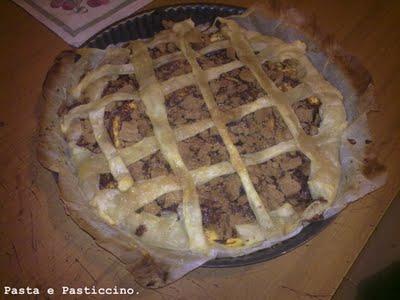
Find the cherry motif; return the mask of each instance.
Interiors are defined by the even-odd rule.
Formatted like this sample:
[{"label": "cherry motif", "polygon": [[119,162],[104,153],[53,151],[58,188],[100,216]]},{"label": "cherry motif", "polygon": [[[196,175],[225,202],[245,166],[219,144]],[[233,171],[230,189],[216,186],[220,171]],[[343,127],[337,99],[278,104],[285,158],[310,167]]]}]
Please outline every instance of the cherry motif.
[{"label": "cherry motif", "polygon": [[64,0],[63,5],[62,3],[62,8],[65,10],[71,10],[75,8],[76,6],[76,5],[75,1],[71,0]]}]

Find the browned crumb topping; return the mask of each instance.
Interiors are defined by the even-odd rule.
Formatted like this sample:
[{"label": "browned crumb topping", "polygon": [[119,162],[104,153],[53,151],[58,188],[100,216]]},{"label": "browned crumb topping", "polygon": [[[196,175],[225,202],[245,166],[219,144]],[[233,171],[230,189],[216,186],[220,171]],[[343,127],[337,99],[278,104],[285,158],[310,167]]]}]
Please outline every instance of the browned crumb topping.
[{"label": "browned crumb topping", "polygon": [[205,228],[216,231],[221,242],[225,241],[229,238],[233,238],[237,236],[235,225],[253,222],[255,218],[248,202],[247,197],[241,183],[239,176],[235,174],[234,174],[216,178],[205,184],[198,187],[198,191],[201,207],[203,224]]},{"label": "browned crumb topping", "polygon": [[217,79],[210,81],[210,86],[219,107],[223,112],[239,106],[253,101],[265,94],[255,78],[247,67],[242,67],[223,74]]},{"label": "browned crumb topping", "polygon": [[267,61],[262,64],[263,68],[267,75],[275,84],[279,88],[283,91],[286,91],[290,89],[295,87],[300,84],[299,77],[298,66],[299,68],[299,62],[294,59],[287,59],[281,62],[275,62]]},{"label": "browned crumb topping", "polygon": [[148,180],[148,179],[164,175],[167,175],[171,173],[171,169],[168,163],[164,158],[160,151],[157,152],[134,163],[128,166],[128,168],[132,176],[135,181],[144,180]]},{"label": "browned crumb topping", "polygon": [[111,173],[101,173],[99,177],[99,188],[100,190],[107,189],[113,189],[117,188],[118,184]]},{"label": "browned crumb topping", "polygon": [[156,78],[161,81],[164,81],[174,77],[192,72],[191,66],[187,60],[185,59],[179,59],[162,65],[154,70],[155,72]]},{"label": "browned crumb topping", "polygon": [[182,191],[174,191],[176,192],[172,192],[162,195],[152,202],[146,205],[142,208],[137,211],[139,213],[143,212],[143,211],[157,216],[161,216],[163,214],[172,212],[177,213],[178,213],[178,207],[182,201]]},{"label": "browned crumb topping", "polygon": [[141,224],[136,228],[135,233],[135,235],[139,236],[139,237],[143,235],[147,230],[147,227],[145,225]]},{"label": "browned crumb topping", "polygon": [[173,53],[179,51],[179,50],[175,44],[170,42],[166,43],[161,43],[157,45],[153,48],[149,48],[150,57],[153,59],[154,59],[158,58],[167,54]]},{"label": "browned crumb topping", "polygon": [[135,91],[139,89],[139,85],[134,74],[130,74],[132,75],[119,75],[117,79],[109,81],[102,94],[102,96],[104,96],[117,92],[131,92]]},{"label": "browned crumb topping", "polygon": [[198,51],[203,48],[210,44],[210,35],[206,34],[207,33],[202,32],[198,40],[194,41],[193,41],[189,43],[192,48],[196,51]]},{"label": "browned crumb topping", "polygon": [[228,128],[231,134],[232,139],[240,154],[252,153],[263,150],[274,145],[292,138],[291,134],[276,108],[271,107],[262,109],[248,115],[237,121],[232,122],[228,124]]},{"label": "browned crumb topping", "polygon": [[95,139],[93,131],[89,120],[87,119],[80,119],[81,126],[82,130],[82,134],[81,135],[76,143],[77,146],[83,147],[89,150],[94,153],[100,153],[101,151]]},{"label": "browned crumb topping", "polygon": [[215,127],[213,127],[194,136],[180,142],[178,144],[179,151],[185,164],[190,170],[228,160],[229,159],[229,155],[223,142]]},{"label": "browned crumb topping", "polygon": [[185,124],[192,123],[201,119],[210,118],[210,114],[199,90],[195,85],[193,85],[180,89],[166,96],[166,105],[169,123],[173,126],[177,126]]},{"label": "browned crumb topping", "polygon": [[304,99],[293,104],[292,106],[296,114],[299,119],[300,123],[306,134],[311,135],[315,135],[318,133],[318,129],[321,122],[321,118],[319,110],[320,110],[321,103],[319,99],[315,97],[309,97],[311,98]]},{"label": "browned crumb topping", "polygon": [[226,64],[235,60],[236,58],[235,50],[233,48],[229,47],[230,48],[217,50],[206,54],[198,58],[197,59],[198,62],[202,69],[207,69],[225,64]]},{"label": "browned crumb topping", "polygon": [[[117,147],[116,142],[117,137],[120,144],[118,147],[124,147],[129,144],[137,142],[141,140],[145,137],[153,135],[153,130],[151,122],[145,112],[145,105],[140,101],[121,101],[110,104],[106,108],[104,120],[105,125],[115,146]],[[115,126],[117,129],[118,137],[115,136]]]},{"label": "browned crumb topping", "polygon": [[262,164],[250,166],[248,168],[249,174],[254,185],[257,191],[260,195],[265,205],[270,209],[275,209],[280,206],[286,201],[296,208],[300,210],[304,209],[312,200],[307,182],[310,170],[310,161],[305,155],[298,151],[294,151],[280,155]]},{"label": "browned crumb topping", "polygon": [[[217,79],[210,81],[210,86],[215,97],[216,102],[221,110],[226,111],[244,104],[251,102],[264,95],[265,93],[250,70],[246,67],[242,67],[223,74]],[[277,62],[273,63],[268,61],[263,64],[263,68],[272,81],[282,90],[285,91],[298,85],[301,82],[297,79],[298,73],[298,62],[292,59],[288,59],[282,62]]]}]

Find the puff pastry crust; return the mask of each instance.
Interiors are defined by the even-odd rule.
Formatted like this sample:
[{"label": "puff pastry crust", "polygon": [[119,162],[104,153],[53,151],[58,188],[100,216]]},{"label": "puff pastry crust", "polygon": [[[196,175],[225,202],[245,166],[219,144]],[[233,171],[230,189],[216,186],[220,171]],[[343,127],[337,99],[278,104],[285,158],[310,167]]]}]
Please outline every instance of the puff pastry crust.
[{"label": "puff pastry crust", "polygon": [[[81,192],[87,210],[107,226],[123,233],[143,248],[152,247],[197,255],[236,256],[266,240],[286,236],[302,224],[323,214],[334,202],[338,189],[341,173],[339,154],[342,134],[347,125],[346,116],[341,93],[322,77],[307,58],[305,44],[299,41],[288,44],[276,38],[245,30],[232,20],[219,18],[219,30],[214,27],[205,33],[196,28],[191,20],[181,22],[155,36],[152,40],[130,42],[123,47],[115,47],[104,50],[94,49],[80,49],[64,55],[54,83],[48,81],[47,97],[60,99],[50,110],[52,125],[45,128],[44,151],[40,151],[44,164],[54,171],[60,172],[60,160],[68,167],[68,173]],[[249,174],[249,167],[265,163],[281,155],[298,151],[311,162],[307,184],[313,200],[304,207],[298,210],[288,201],[274,205],[268,205]],[[204,183],[236,173],[254,218],[252,222],[235,225],[235,238],[221,242],[204,224],[198,190]],[[276,110],[290,133],[290,138],[264,149],[250,153],[240,153],[227,124],[266,108]],[[261,87],[263,95],[255,100],[224,111],[217,104],[211,83],[222,75],[245,67],[255,79],[255,83]],[[228,154],[227,160],[190,169],[185,163],[178,144],[212,128],[219,136]],[[131,102],[130,110],[135,110],[140,102],[152,126],[152,134],[122,146],[118,139],[121,122],[117,117],[111,133],[105,124],[109,106]],[[168,118],[166,98],[170,94],[194,85],[199,90],[209,116],[183,125],[172,126]],[[280,62],[294,59],[301,70],[299,84],[292,89],[282,90],[267,75],[262,65],[266,62]],[[158,152],[170,168],[169,174],[136,181],[129,170],[131,165]],[[297,102],[310,97],[318,101],[321,120],[317,134],[310,135],[305,131],[293,106]],[[160,197],[172,192],[180,192],[181,202],[175,211],[159,215],[152,214],[142,209]],[[201,56],[229,48],[234,50],[234,57],[230,62],[204,69],[198,61]],[[183,60],[192,71],[161,81],[154,70],[177,60]],[[131,76],[136,82],[138,88],[105,93],[107,86],[121,76]],[[91,152],[79,143],[83,120],[89,123],[98,152]],[[149,50],[163,43],[170,43],[177,51],[153,58]],[[100,190],[99,178],[108,172],[116,183]],[[194,43],[200,41],[205,34],[212,38],[205,47],[193,47]],[[57,137],[64,148],[53,149],[55,136],[48,132],[59,131]],[[62,105],[67,106],[66,112],[56,115]]]}]

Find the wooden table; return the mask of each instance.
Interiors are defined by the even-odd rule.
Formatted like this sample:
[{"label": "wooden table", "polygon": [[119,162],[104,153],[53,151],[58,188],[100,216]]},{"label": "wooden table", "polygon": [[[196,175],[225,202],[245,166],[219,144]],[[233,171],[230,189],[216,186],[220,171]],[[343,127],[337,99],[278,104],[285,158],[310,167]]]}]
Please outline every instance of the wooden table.
[{"label": "wooden table", "polygon": [[[306,11],[315,13],[322,28],[333,33],[347,50],[359,57],[372,74],[375,81],[380,111],[371,115],[373,130],[376,135],[375,144],[379,151],[379,156],[388,166],[389,178],[385,187],[350,206],[324,231],[305,245],[288,254],[268,262],[245,267],[226,269],[197,269],[170,286],[157,290],[145,290],[137,286],[132,277],[113,256],[99,248],[88,235],[79,229],[65,214],[56,187],[51,184],[52,176],[36,163],[34,147],[37,130],[37,101],[41,91],[41,85],[54,57],[62,50],[68,48],[67,44],[16,5],[8,1],[0,1],[1,42],[0,163],[2,167],[0,179],[0,207],[2,212],[0,218],[0,289],[5,285],[17,287],[31,286],[40,288],[43,296],[46,288],[53,287],[59,295],[61,286],[137,287],[140,294],[133,298],[142,299],[329,299],[358,255],[400,187],[400,84],[400,29],[400,3],[375,0],[334,1],[304,0],[295,2]],[[253,1],[222,1],[246,7]],[[150,7],[175,3],[177,1],[155,1]]]}]

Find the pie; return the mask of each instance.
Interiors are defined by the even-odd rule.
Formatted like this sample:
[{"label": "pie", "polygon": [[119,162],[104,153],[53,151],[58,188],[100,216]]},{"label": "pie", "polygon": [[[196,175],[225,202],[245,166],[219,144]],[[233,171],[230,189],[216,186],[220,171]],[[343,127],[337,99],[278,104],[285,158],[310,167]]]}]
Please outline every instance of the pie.
[{"label": "pie", "polygon": [[[246,30],[230,19],[218,18],[219,26],[198,29],[191,20],[179,22],[148,40],[138,40],[104,50],[83,48],[61,54],[49,74],[44,86],[45,110],[43,115],[39,156],[42,164],[58,174],[58,181],[64,200],[74,219],[106,248],[122,259],[150,287],[160,286],[184,274],[187,270],[183,266],[195,258],[204,262],[216,256],[236,256],[252,252],[262,243],[281,240],[297,233],[302,225],[322,217],[324,212],[334,203],[338,190],[342,168],[339,157],[342,135],[347,126],[342,94],[320,74],[307,57],[305,44],[299,41],[287,43],[277,38]],[[184,271],[173,273],[178,266]]]}]

